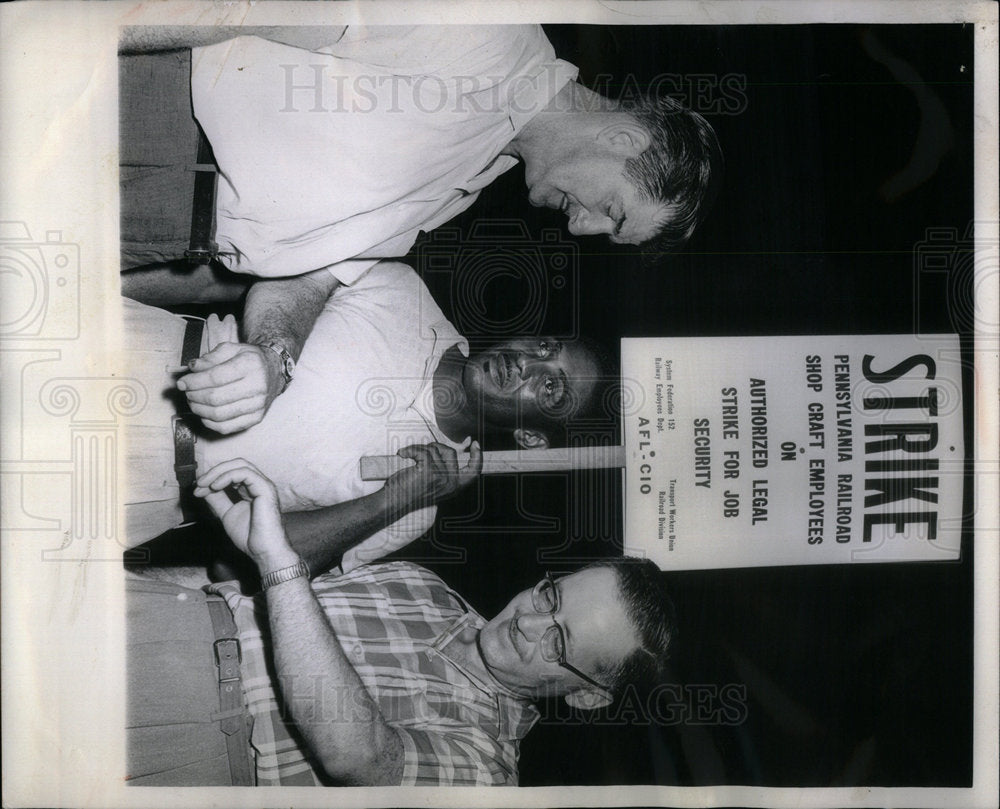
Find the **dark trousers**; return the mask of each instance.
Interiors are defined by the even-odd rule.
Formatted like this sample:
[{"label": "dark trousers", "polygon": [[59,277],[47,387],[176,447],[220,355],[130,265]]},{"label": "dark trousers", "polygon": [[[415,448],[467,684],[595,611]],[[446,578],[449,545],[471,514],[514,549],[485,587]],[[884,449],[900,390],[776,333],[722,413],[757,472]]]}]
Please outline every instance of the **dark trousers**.
[{"label": "dark trousers", "polygon": [[191,54],[189,50],[119,56],[120,161],[121,265],[122,270],[181,259],[190,242],[194,179],[193,169],[197,158],[199,137],[191,106],[190,85]]}]

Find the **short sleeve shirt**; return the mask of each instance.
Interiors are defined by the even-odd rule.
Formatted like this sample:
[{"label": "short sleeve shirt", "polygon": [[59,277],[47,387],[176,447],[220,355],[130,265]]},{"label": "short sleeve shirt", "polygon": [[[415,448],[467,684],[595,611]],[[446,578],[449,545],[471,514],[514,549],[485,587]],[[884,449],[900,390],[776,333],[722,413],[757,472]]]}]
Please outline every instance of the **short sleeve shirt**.
[{"label": "short sleeve shirt", "polygon": [[[380,262],[353,286],[338,288],[319,316],[299,358],[293,382],[272,404],[262,421],[244,431],[227,436],[199,439],[205,469],[232,458],[246,458],[275,483],[283,511],[310,510],[360,498],[382,488],[383,481],[362,481],[359,466],[362,456],[395,455],[401,447],[437,441],[461,450],[466,443],[452,441],[438,429],[433,403],[433,375],[443,354],[454,346],[467,355],[467,343],[445,317],[414,270],[400,263]],[[435,505],[414,511],[346,553],[342,564],[345,570],[380,557],[424,534],[435,521]]]},{"label": "short sleeve shirt", "polygon": [[[446,654],[447,643],[467,627],[481,628],[486,622],[436,575],[407,561],[383,564],[364,565],[345,575],[326,574],[313,581],[313,589],[343,650],[388,723],[397,731],[404,747],[403,785],[516,785],[519,743],[540,716],[532,704],[491,679],[475,674]],[[252,739],[259,785],[320,784],[320,779],[307,751],[298,746],[294,729],[285,721],[268,671],[266,651],[270,646],[263,597],[242,596],[233,582],[212,586],[228,601],[238,628],[243,655],[244,689],[253,719]],[[335,705],[320,706],[327,712],[352,710],[349,693]]]},{"label": "short sleeve shirt", "polygon": [[517,162],[499,152],[578,73],[575,67],[557,58],[539,25],[485,26],[349,27],[338,42],[315,52],[252,37],[240,37],[192,52],[192,99],[196,117],[212,145],[221,174],[217,199],[217,238],[222,260],[231,270],[263,276],[290,276],[328,267],[341,283],[351,284],[379,258],[405,256],[418,234],[447,222],[474,202],[480,190]]}]

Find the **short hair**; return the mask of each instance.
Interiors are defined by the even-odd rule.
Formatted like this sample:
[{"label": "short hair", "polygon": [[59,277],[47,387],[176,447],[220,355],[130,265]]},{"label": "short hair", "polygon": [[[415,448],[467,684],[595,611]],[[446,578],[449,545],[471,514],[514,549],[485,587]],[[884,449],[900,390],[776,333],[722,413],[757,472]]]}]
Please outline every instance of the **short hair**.
[{"label": "short hair", "polygon": [[594,380],[594,386],[589,397],[579,405],[577,409],[569,415],[567,422],[582,421],[606,421],[616,419],[620,414],[620,365],[617,357],[613,355],[599,342],[587,336],[581,336],[575,341],[586,348],[597,366],[597,374]]},{"label": "short hair", "polygon": [[599,559],[582,569],[608,567],[615,572],[622,605],[638,636],[639,646],[623,660],[605,663],[597,679],[604,683],[614,698],[621,697],[627,686],[631,686],[644,698],[664,679],[668,657],[678,633],[675,607],[669,593],[665,576],[651,560],[631,557]]},{"label": "short hair", "polygon": [[644,258],[649,260],[664,253],[672,252],[688,240],[713,203],[720,187],[724,156],[713,128],[703,117],[668,96],[657,97],[640,97],[622,102],[621,109],[631,115],[650,134],[650,144],[642,154],[626,161],[624,173],[647,199],[667,205],[668,213],[655,236],[641,246]]}]

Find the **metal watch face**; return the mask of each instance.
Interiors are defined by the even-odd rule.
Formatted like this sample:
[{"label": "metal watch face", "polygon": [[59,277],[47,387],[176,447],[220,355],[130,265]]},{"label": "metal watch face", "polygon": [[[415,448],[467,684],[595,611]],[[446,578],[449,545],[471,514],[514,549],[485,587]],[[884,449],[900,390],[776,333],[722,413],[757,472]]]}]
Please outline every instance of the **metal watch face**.
[{"label": "metal watch face", "polygon": [[270,343],[265,346],[278,355],[281,362],[281,368],[287,384],[293,377],[295,369],[295,361],[287,350],[279,344],[275,343]]}]

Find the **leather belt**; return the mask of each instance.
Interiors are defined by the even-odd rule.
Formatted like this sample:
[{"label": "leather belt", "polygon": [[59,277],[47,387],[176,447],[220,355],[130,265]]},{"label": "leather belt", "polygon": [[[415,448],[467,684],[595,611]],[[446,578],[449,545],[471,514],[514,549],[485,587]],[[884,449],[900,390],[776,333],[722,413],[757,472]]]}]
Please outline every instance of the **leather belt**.
[{"label": "leather belt", "polygon": [[[175,475],[180,488],[180,504],[184,522],[192,522],[199,516],[195,500],[191,492],[197,477],[197,469],[195,451],[196,435],[185,420],[186,416],[182,414],[172,417],[172,429],[175,453]],[[202,335],[204,330],[204,320],[190,318],[186,323],[180,360],[183,366],[200,355]]]},{"label": "leather belt", "polygon": [[210,263],[217,256],[218,246],[214,240],[215,206],[217,175],[212,148],[203,133],[199,130],[199,142],[197,162],[195,168],[194,194],[192,208],[191,235],[189,248],[185,252],[185,256],[190,264],[198,265]]},{"label": "leather belt", "polygon": [[220,731],[225,734],[232,786],[253,786],[255,782],[255,771],[250,757],[248,719],[241,679],[241,650],[236,627],[228,606],[221,597],[209,595],[206,601],[216,639],[214,645],[215,663],[217,668],[219,695],[219,710],[210,717],[219,723]]},{"label": "leather belt", "polygon": [[173,434],[175,449],[175,461],[174,468],[177,481],[182,490],[193,488],[197,475],[197,467],[194,446],[196,439],[191,427],[185,422],[186,415],[179,415],[172,418]]}]

